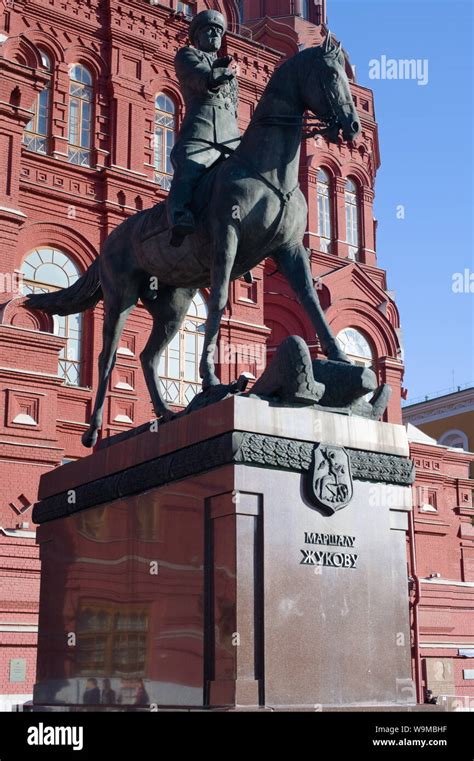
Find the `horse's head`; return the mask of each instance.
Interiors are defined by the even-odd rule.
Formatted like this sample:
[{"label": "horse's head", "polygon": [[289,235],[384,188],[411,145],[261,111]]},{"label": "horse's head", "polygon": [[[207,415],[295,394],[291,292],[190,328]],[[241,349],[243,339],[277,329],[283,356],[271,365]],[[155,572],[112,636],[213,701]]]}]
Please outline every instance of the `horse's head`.
[{"label": "horse's head", "polygon": [[301,94],[306,108],[311,111],[327,125],[321,133],[326,135],[331,142],[337,143],[339,133],[341,129],[345,141],[352,141],[361,132],[361,124],[352,97],[348,80],[345,69],[345,59],[340,45],[333,44],[330,33],[324,44],[320,46],[304,51],[306,57],[310,59],[311,65],[306,59],[306,67],[310,65],[310,71],[303,79]]}]

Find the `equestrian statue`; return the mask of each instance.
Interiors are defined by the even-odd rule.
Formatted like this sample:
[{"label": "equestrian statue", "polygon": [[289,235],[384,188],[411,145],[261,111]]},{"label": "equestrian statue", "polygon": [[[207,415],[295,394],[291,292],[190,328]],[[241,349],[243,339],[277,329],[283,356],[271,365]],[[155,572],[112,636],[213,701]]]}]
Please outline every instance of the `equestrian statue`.
[{"label": "equestrian statue", "polygon": [[52,314],[66,315],[83,311],[104,300],[103,346],[99,359],[99,381],[90,424],[82,439],[84,446],[94,447],[101,427],[105,397],[120,337],[127,318],[140,299],[153,318],[151,334],[140,358],[144,375],[157,417],[166,422],[173,414],[161,393],[158,374],[160,357],[179,329],[197,289],[210,287],[204,345],[200,363],[203,392],[221,384],[215,372],[214,357],[221,319],[227,303],[230,281],[244,276],[269,256],[292,287],[310,319],[325,356],[336,365],[349,362],[327,323],[314,286],[308,256],[302,240],[307,226],[307,203],[297,183],[301,138],[324,133],[330,141],[337,143],[341,131],[344,141],[354,140],[362,128],[350,91],[342,48],[334,44],[329,33],[323,45],[304,49],[275,70],[241,139],[236,123],[237,101],[236,69],[230,57],[217,57],[225,29],[225,19],[215,11],[203,11],[190,24],[191,45],[179,50],[174,61],[185,99],[186,114],[171,157],[175,172],[168,200],[128,217],[108,236],[97,259],[72,286],[50,294],[30,294],[27,305]]}]

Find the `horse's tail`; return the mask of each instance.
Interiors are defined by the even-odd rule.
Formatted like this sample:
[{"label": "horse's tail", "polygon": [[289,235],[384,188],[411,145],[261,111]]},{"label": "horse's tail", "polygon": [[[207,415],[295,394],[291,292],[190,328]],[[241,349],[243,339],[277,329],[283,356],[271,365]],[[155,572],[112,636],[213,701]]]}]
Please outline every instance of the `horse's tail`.
[{"label": "horse's tail", "polygon": [[83,275],[71,286],[57,291],[41,294],[36,293],[27,295],[27,306],[38,309],[50,314],[67,315],[82,312],[89,308],[93,307],[102,299],[103,295],[99,277],[99,266],[97,258]]}]

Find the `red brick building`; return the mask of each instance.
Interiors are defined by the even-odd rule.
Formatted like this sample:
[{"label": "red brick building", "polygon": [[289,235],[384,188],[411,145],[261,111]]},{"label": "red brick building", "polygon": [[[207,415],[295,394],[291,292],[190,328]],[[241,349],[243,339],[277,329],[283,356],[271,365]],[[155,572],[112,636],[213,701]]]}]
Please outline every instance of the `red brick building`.
[{"label": "red brick building", "polygon": [[[95,259],[105,238],[125,217],[164,198],[170,182],[169,150],[183,115],[183,103],[173,71],[175,51],[187,41],[188,16],[210,6],[225,12],[229,28],[223,52],[234,55],[239,65],[240,127],[244,129],[275,66],[305,45],[319,44],[326,35],[326,1],[312,4],[302,0],[210,0],[187,4],[171,0],[81,0],[72,4],[62,0],[3,0],[0,10],[0,139],[3,170],[0,176],[0,388],[4,410],[1,434],[0,475],[3,485],[0,507],[0,549],[3,580],[0,584],[0,699],[7,705],[30,695],[34,677],[39,566],[30,511],[42,472],[85,454],[79,438],[86,428],[97,378],[96,361],[101,342],[102,307],[83,315],[54,319],[24,308],[22,295],[29,290],[63,287],[74,281]],[[347,69],[363,132],[355,145],[329,145],[322,137],[302,143],[300,183],[309,205],[306,244],[310,250],[315,285],[332,327],[353,360],[374,366],[380,380],[394,389],[385,419],[400,424],[403,365],[399,315],[376,257],[376,224],[373,217],[374,184],[380,159],[372,91],[356,84],[348,58]],[[470,533],[472,504],[467,455],[444,454],[429,444],[413,443],[413,456],[420,460],[419,484],[437,492],[438,514],[427,517],[415,507],[416,567],[412,550],[414,665],[422,697],[422,658],[455,658],[455,692],[474,695],[462,678],[458,647],[474,647],[472,604],[474,588],[473,564],[466,560],[474,550],[474,538]],[[310,325],[286,283],[270,264],[256,268],[252,285],[242,280],[233,283],[219,343],[219,376],[226,382],[246,370],[257,376],[277,344],[290,333],[304,336],[315,357],[320,350]],[[108,394],[103,435],[114,434],[149,420],[153,414],[138,360],[149,330],[149,315],[139,305],[126,324]],[[207,294],[199,294],[184,328],[169,347],[161,367],[164,390],[172,404],[186,404],[198,389],[197,365]],[[450,560],[442,570],[450,584],[423,582],[421,575],[432,572],[441,551]],[[424,471],[430,457],[437,467]]]},{"label": "red brick building", "polygon": [[[474,684],[472,671],[474,619],[474,536],[472,496],[473,480],[469,478],[469,469],[474,460],[472,453],[439,444],[414,426],[408,425],[411,455],[415,463],[417,476],[414,490],[413,511],[410,529],[410,573],[412,580],[412,615],[414,650],[414,669],[418,683],[424,682],[434,695],[457,695],[459,708],[474,710]],[[448,706],[452,706],[453,700],[447,698]]]}]

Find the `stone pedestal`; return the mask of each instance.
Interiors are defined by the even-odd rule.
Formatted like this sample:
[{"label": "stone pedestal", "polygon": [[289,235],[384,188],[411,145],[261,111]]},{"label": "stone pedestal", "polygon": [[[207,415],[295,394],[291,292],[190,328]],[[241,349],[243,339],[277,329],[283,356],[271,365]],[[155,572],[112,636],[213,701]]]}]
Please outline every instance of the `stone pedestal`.
[{"label": "stone pedestal", "polygon": [[42,564],[36,704],[97,705],[104,678],[111,681],[107,701],[113,706],[143,705],[197,707],[262,706],[308,708],[355,706],[410,706],[416,702],[410,671],[406,534],[413,473],[404,428],[320,410],[279,408],[258,399],[235,397],[162,426],[115,442],[78,462],[68,464],[44,476],[33,518],[41,524],[38,530]]}]

